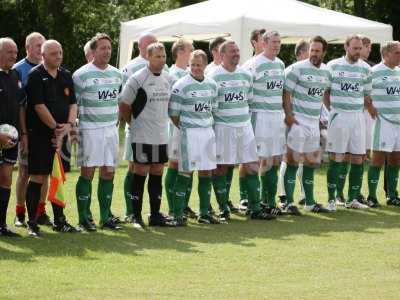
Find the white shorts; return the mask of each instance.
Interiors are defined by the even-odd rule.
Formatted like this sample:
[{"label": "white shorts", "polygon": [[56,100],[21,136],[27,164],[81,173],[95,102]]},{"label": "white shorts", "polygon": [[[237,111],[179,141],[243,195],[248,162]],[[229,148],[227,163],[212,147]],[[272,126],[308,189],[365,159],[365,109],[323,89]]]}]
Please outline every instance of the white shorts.
[{"label": "white shorts", "polygon": [[179,159],[179,155],[180,137],[180,131],[175,125],[171,124],[170,129],[170,136],[168,144],[168,154],[169,160],[176,161],[180,160]]},{"label": "white shorts", "polygon": [[318,151],[320,148],[320,137],[319,120],[307,120],[296,115],[297,124],[292,125],[288,132],[287,139],[287,146],[291,149],[298,153],[312,153]]},{"label": "white shorts", "polygon": [[216,144],[217,164],[226,165],[231,165],[258,161],[258,157],[255,138],[250,121],[248,124],[242,127],[232,127],[220,124],[216,124],[214,129],[216,138]]},{"label": "white shorts", "polygon": [[125,131],[125,139],[124,150],[123,159],[129,161],[133,161],[133,156],[131,142],[131,138],[130,129],[129,131]]},{"label": "white shorts", "polygon": [[103,127],[96,129],[79,129],[80,139],[78,153],[78,166],[87,167],[96,167],[105,166],[116,167],[118,160],[119,140],[118,131],[118,127],[111,125],[113,126]]},{"label": "white shorts", "polygon": [[371,116],[367,110],[365,110],[364,113],[365,122],[366,130],[366,150],[367,150],[371,149],[372,137],[372,129],[374,120],[373,120]]},{"label": "white shorts", "polygon": [[179,163],[178,161],[179,170],[184,172],[199,171],[214,170],[216,167],[216,147],[214,130],[210,127],[208,128],[188,128],[180,131],[179,155]]},{"label": "white shorts", "polygon": [[252,124],[256,141],[257,150],[258,156],[262,158],[266,158],[281,155],[285,153],[286,139],[285,135],[286,131],[286,127],[284,121],[284,114],[281,112],[252,112]]},{"label": "white shorts", "polygon": [[389,122],[381,117],[377,117],[373,124],[372,133],[373,133],[372,138],[372,150],[376,151],[391,152],[395,152],[400,151],[400,126]]},{"label": "white shorts", "polygon": [[342,153],[340,154],[348,153],[360,155],[364,155],[366,152],[366,133],[364,112],[337,112],[332,110],[330,114],[328,129],[327,144],[327,151],[334,153]]}]

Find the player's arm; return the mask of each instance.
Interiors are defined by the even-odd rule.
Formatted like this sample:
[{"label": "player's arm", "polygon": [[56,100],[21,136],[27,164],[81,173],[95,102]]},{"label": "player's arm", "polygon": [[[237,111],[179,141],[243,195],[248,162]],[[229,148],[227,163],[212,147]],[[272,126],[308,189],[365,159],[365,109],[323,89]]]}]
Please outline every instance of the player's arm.
[{"label": "player's arm", "polygon": [[132,76],[131,76],[123,87],[122,91],[119,98],[119,114],[122,119],[126,122],[129,123],[131,122],[132,114],[132,105],[135,101],[136,96],[138,91],[140,87],[140,85],[136,79]]},{"label": "player's arm", "polygon": [[283,107],[285,114],[285,121],[286,125],[290,128],[293,124],[298,124],[298,123],[293,114],[292,105],[292,101],[291,97],[297,85],[299,76],[294,68],[288,68],[288,70],[286,74],[285,75],[285,80],[283,94],[282,99]]},{"label": "player's arm", "polygon": [[325,90],[323,98],[323,102],[325,106],[328,110],[329,112],[331,108],[330,107],[330,90],[326,89],[328,90]]},{"label": "player's arm", "polygon": [[368,111],[372,118],[375,119],[377,115],[377,111],[373,104],[373,101],[370,95],[371,95],[372,89],[372,75],[370,69],[367,75],[364,80],[364,106]]},{"label": "player's arm", "polygon": [[181,103],[183,102],[183,98],[182,96],[180,87],[177,85],[173,85],[170,100],[168,104],[168,114],[173,124],[178,128],[180,128],[180,123]]},{"label": "player's arm", "polygon": [[298,123],[293,114],[292,108],[291,95],[289,91],[285,89],[283,92],[283,107],[285,114],[285,122],[289,128],[294,124],[298,124]]},{"label": "player's arm", "polygon": [[364,97],[364,106],[368,111],[372,118],[375,119],[377,116],[377,111],[373,104],[372,98],[368,95]]},{"label": "player's arm", "polygon": [[21,90],[20,103],[19,115],[20,135],[20,144],[21,150],[23,154],[27,154],[28,150],[28,138],[27,134],[26,115],[26,95],[24,90]]}]

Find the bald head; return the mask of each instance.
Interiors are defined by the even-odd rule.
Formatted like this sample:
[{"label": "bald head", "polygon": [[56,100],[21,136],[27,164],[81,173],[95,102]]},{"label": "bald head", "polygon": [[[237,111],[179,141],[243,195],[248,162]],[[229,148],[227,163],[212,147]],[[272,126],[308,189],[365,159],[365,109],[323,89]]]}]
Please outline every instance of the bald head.
[{"label": "bald head", "polygon": [[15,63],[17,58],[17,47],[16,43],[10,38],[6,37],[4,38],[0,38],[0,68],[6,71],[10,70]]},{"label": "bald head", "polygon": [[138,40],[138,45],[139,51],[141,56],[147,59],[147,47],[151,44],[157,42],[157,40],[156,36],[151,33],[145,33],[141,35]]},{"label": "bald head", "polygon": [[63,56],[62,46],[61,45],[58,41],[54,40],[48,40],[42,44],[42,51],[43,61],[46,67],[50,68],[51,69],[56,69],[61,65]]}]

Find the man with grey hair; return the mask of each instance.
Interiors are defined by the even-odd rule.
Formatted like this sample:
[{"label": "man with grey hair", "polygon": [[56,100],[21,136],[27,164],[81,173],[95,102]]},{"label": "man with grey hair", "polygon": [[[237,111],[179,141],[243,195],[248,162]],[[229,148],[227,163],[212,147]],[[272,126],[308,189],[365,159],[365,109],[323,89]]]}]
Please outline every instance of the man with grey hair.
[{"label": "man with grey hair", "polygon": [[91,41],[88,41],[84,46],[84,52],[86,60],[88,63],[92,61],[93,59],[93,53],[91,47]]},{"label": "man with grey hair", "polygon": [[[11,69],[15,62],[17,57],[17,47],[14,41],[10,38],[0,38],[0,125],[8,124],[15,127],[19,132],[19,137],[26,133],[25,124],[20,124],[21,117],[22,105],[25,100],[25,97],[19,77],[16,71]],[[9,135],[0,133],[0,236],[15,236],[16,234],[7,227],[6,220],[7,211],[10,197],[12,181],[12,173],[13,167],[17,160],[18,148],[17,140],[12,139]]]},{"label": "man with grey hair", "polygon": [[[55,40],[49,40],[43,43],[42,48],[43,63],[32,69],[29,74],[26,88],[27,98],[27,115],[26,113],[29,152],[28,153],[28,172],[30,177],[27,189],[26,200],[29,218],[28,223],[28,234],[31,236],[39,236],[39,229],[36,214],[37,208],[40,198],[43,183],[47,181],[52,170],[55,153],[60,151],[64,136],[68,134],[72,126],[75,122],[77,109],[75,96],[71,73],[65,69],[61,67],[63,55],[61,44]],[[54,215],[54,223],[53,230],[60,232],[76,232],[77,230],[67,222],[66,218],[63,212],[63,208],[60,203],[52,202],[52,206]]]},{"label": "man with grey hair", "polygon": [[[133,175],[133,158],[131,144],[130,126],[129,123],[126,123],[125,130],[125,134],[124,159],[128,161],[128,170],[124,182],[124,195],[126,206],[125,218],[125,222],[131,223],[133,220],[132,197],[132,191],[131,191]],[[122,70],[123,78],[123,84],[125,85],[131,75],[144,68],[148,65],[147,48],[150,44],[157,42],[157,38],[151,33],[143,33],[138,40],[139,55],[135,58],[130,61]]]},{"label": "man with grey hair", "polygon": [[295,56],[297,61],[300,61],[308,58],[309,56],[309,46],[310,46],[309,42],[303,39],[302,39],[298,41],[295,46]]},{"label": "man with grey hair", "polygon": [[372,68],[371,72],[372,80],[372,89],[371,96],[377,109],[377,117],[374,121],[371,147],[372,151],[372,157],[368,172],[368,183],[369,195],[366,201],[370,207],[376,207],[380,206],[378,201],[376,192],[379,180],[380,171],[386,159],[387,163],[386,171],[387,177],[387,205],[400,206],[400,200],[397,195],[397,186],[400,162],[400,116],[399,112],[400,102],[400,42],[394,41],[383,44],[381,48],[382,62]]},{"label": "man with grey hair", "polygon": [[[20,227],[26,227],[25,218],[25,212],[26,190],[29,178],[28,173],[28,163],[27,148],[23,145],[28,143],[26,134],[21,137],[21,144],[19,148],[18,159],[18,174],[16,184],[16,211],[15,226]],[[26,86],[28,75],[31,69],[41,63],[42,59],[41,49],[42,45],[45,41],[45,37],[38,32],[31,32],[26,38],[25,45],[26,57],[17,62],[13,67],[18,73],[23,86],[24,88]],[[50,219],[45,210],[46,198],[48,187],[48,182],[43,183],[41,197],[38,209],[38,224],[52,226]],[[26,118],[22,118],[23,123],[25,119]],[[24,110],[22,114],[26,114]]]}]

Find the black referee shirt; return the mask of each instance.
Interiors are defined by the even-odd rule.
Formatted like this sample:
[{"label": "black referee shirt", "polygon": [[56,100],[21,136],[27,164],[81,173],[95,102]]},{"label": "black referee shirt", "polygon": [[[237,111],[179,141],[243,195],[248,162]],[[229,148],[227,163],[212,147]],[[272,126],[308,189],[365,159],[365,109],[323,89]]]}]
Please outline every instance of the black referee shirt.
[{"label": "black referee shirt", "polygon": [[33,106],[40,104],[44,104],[47,108],[57,123],[67,123],[69,114],[70,105],[76,103],[76,99],[74,91],[71,73],[65,69],[59,67],[56,78],[52,77],[46,70],[42,64],[41,64],[32,69],[28,76],[28,79],[26,87],[27,99],[27,124],[28,130],[38,133],[46,134],[53,134],[53,131],[42,122],[36,112]]},{"label": "black referee shirt", "polygon": [[19,122],[19,113],[21,105],[24,105],[26,97],[21,83],[19,79],[18,73],[14,70],[10,70],[6,72],[0,69],[0,124],[7,124],[11,125],[15,127],[19,130],[20,125]]}]

